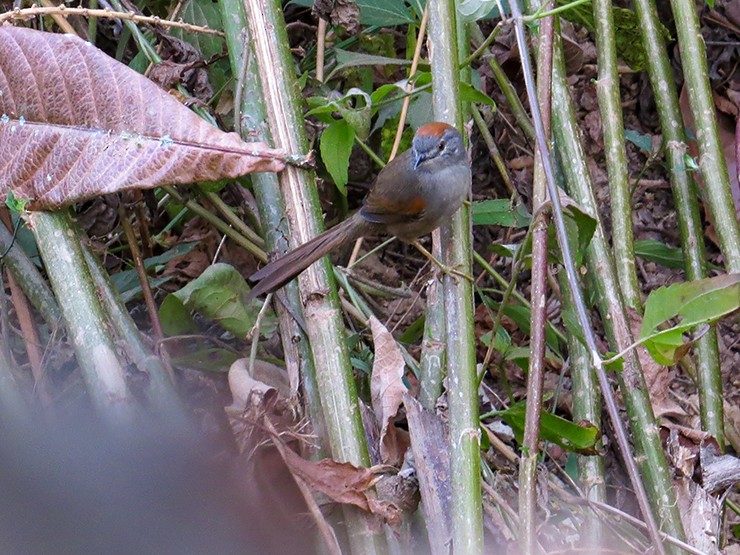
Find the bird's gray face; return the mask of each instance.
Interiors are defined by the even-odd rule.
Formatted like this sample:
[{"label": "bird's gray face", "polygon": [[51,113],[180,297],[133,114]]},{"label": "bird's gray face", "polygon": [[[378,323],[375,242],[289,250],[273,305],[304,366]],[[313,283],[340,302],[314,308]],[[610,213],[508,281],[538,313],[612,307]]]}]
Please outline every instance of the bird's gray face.
[{"label": "bird's gray face", "polygon": [[456,164],[467,164],[465,148],[461,134],[456,129],[447,129],[441,136],[433,135],[416,135],[413,140],[414,162],[414,169],[425,166],[448,166]]}]

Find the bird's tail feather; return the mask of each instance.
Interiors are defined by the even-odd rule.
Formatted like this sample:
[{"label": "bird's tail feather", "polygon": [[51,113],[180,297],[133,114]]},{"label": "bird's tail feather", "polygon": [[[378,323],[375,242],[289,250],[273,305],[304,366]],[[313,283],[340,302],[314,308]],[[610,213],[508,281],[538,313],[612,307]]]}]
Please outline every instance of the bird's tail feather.
[{"label": "bird's tail feather", "polygon": [[308,241],[276,260],[268,264],[249,277],[250,281],[257,282],[248,295],[250,299],[275,291],[290,281],[316,261],[348,242],[353,241],[367,233],[367,224],[358,212],[341,223]]}]

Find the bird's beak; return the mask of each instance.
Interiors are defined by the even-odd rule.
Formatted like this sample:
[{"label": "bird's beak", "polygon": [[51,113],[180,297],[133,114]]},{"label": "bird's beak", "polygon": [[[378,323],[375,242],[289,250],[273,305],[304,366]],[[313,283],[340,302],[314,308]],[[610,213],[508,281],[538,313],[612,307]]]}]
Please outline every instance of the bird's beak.
[{"label": "bird's beak", "polygon": [[422,152],[416,151],[414,151],[414,157],[415,155],[414,164],[414,169],[417,169],[421,162],[425,161],[425,157]]}]

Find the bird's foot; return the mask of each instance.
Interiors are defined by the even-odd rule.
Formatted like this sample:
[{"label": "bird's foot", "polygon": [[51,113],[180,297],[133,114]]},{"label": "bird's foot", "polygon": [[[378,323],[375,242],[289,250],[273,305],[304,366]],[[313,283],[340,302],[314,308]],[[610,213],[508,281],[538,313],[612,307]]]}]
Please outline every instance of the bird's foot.
[{"label": "bird's foot", "polygon": [[443,273],[448,275],[455,279],[462,278],[472,282],[473,280],[471,276],[457,269],[459,268],[463,268],[464,264],[461,263],[454,266],[448,266],[440,261],[417,241],[413,241],[413,246],[434,265]]}]

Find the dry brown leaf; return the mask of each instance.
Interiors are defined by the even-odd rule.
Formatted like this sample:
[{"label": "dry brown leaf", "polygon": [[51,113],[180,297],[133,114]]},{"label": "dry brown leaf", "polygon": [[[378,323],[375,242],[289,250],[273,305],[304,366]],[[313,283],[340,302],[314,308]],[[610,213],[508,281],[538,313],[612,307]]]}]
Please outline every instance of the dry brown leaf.
[{"label": "dry brown leaf", "polygon": [[0,199],[4,199],[10,188],[20,199],[31,199],[31,208],[54,208],[102,194],[133,188],[149,188],[167,184],[182,184],[231,178],[253,172],[280,171],[284,166],[283,153],[269,148],[264,143],[245,143],[234,133],[225,133],[203,120],[147,79],[78,37],[4,26],[0,30]]},{"label": "dry brown leaf", "polygon": [[323,459],[317,462],[305,460],[284,444],[279,435],[271,431],[274,443],[292,473],[306,484],[313,490],[323,493],[335,502],[353,505],[382,518],[391,525],[395,525],[399,522],[400,516],[399,510],[391,504],[374,498],[365,492],[375,483],[376,475],[372,470],[355,466],[349,463],[341,463],[331,459]]},{"label": "dry brown leaf", "polygon": [[228,374],[228,381],[233,400],[231,408],[242,413],[246,409],[251,397],[256,395],[255,399],[261,399],[269,390],[276,390],[283,399],[289,398],[289,388],[285,374],[281,368],[266,361],[255,360],[252,368],[253,374],[250,374],[250,367],[249,358],[241,358],[231,364]]},{"label": "dry brown leaf", "polygon": [[407,390],[402,381],[405,365],[402,355],[393,337],[383,324],[373,316],[369,319],[375,347],[375,354],[371,379],[371,391],[372,403],[376,418],[381,425],[380,444],[381,459],[383,463],[394,465],[400,463],[408,445],[399,434],[393,422]]}]

